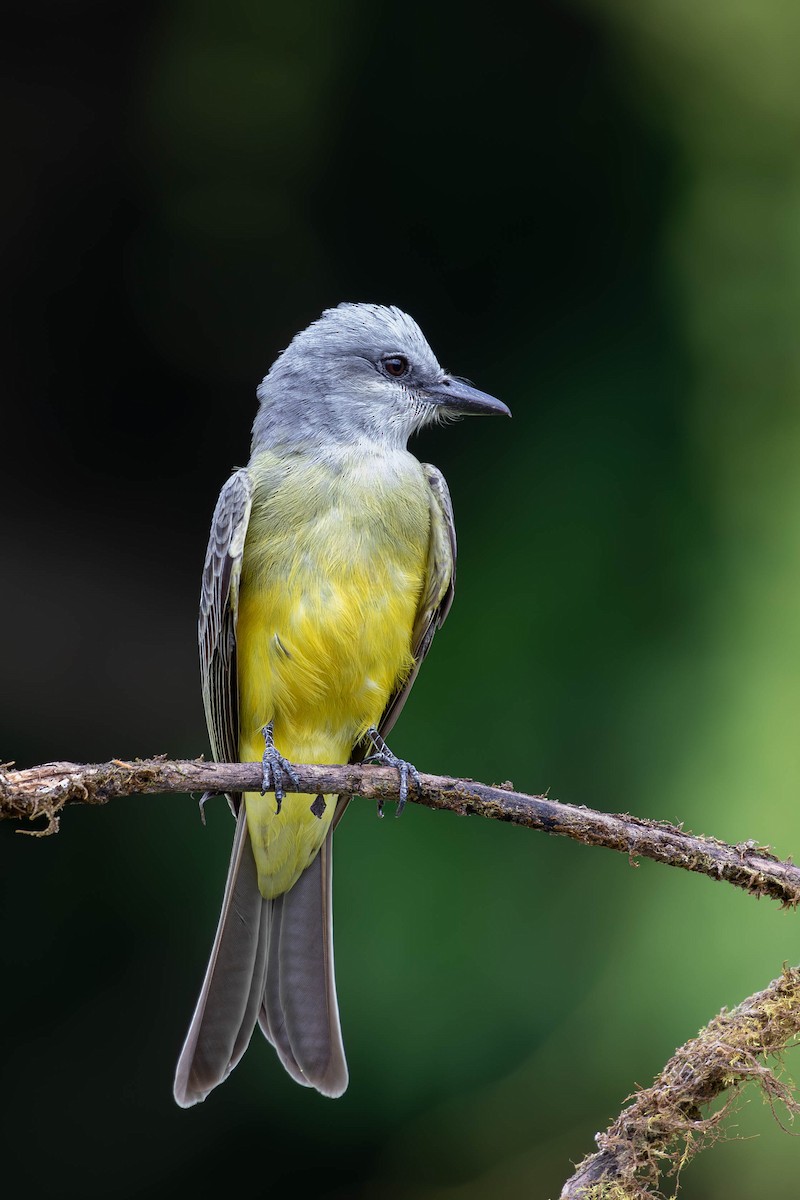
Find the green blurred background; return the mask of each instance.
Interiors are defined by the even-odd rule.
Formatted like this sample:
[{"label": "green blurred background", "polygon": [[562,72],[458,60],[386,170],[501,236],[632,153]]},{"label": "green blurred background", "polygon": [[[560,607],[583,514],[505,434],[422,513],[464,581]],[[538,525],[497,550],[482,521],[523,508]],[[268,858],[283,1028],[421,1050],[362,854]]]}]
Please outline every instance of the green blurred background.
[{"label": "green blurred background", "polygon": [[[799,853],[800,337],[800,9],[790,0],[540,0],[528,6],[406,3],[16,1],[10,4],[0,70],[7,126],[1,237],[9,314],[4,323],[1,757],[19,762],[207,752],[193,641],[199,573],[214,498],[232,466],[246,460],[257,382],[295,331],[340,299],[397,303],[417,317],[443,364],[510,403],[514,424],[474,422],[425,434],[416,449],[449,478],[461,537],[457,601],[394,735],[393,747],[426,770],[502,780],[567,801],[672,820],[731,841],[758,839],[785,856]],[[687,874],[495,824],[410,808],[402,821],[375,821],[373,805],[355,802],[337,837],[335,900],[339,991],[353,1083],[336,1104],[292,1085],[262,1040],[204,1106],[183,1113],[171,1102],[171,1076],[210,947],[233,828],[222,800],[211,804],[206,829],[191,798],[135,798],[64,815],[60,835],[40,842],[2,827],[2,1171],[27,1197],[303,1194],[333,1200],[472,1200],[551,1196],[622,1104],[701,1024],[800,960],[797,916]],[[686,1200],[784,1195],[800,1154],[754,1094],[729,1126],[734,1137],[690,1165],[681,1180]]]}]

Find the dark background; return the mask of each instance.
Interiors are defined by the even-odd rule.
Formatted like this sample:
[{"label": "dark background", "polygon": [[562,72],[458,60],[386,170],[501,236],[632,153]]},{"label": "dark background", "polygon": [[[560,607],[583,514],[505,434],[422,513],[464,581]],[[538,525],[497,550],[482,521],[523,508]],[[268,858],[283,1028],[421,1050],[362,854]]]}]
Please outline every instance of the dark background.
[{"label": "dark background", "polygon": [[[423,769],[515,784],[571,802],[672,820],[734,842],[751,838],[797,856],[800,540],[798,37],[800,17],[785,5],[561,0],[474,10],[452,3],[151,3],[29,2],[11,4],[0,71],[7,134],[0,223],[7,316],[3,324],[0,757],[20,763],[207,752],[196,668],[195,619],[199,574],[213,502],[231,467],[246,461],[257,382],[294,332],[340,299],[396,303],[413,313],[444,365],[509,403],[514,423],[474,421],[424,434],[416,449],[448,476],[461,538],[457,600],[391,743]],[[399,1200],[551,1197],[636,1085],[647,1084],[676,1046],[798,958],[796,917],[700,878],[489,823],[410,809],[398,824],[356,801],[336,840],[337,972],[352,1086],[336,1104],[293,1086],[261,1040],[206,1105],[183,1113],[171,1102],[171,1077],[211,944],[233,827],[220,800],[202,829],[193,798],[157,797],[65,813],[59,836],[39,841],[2,827],[2,1171],[30,1196],[301,1195]],[[754,1094],[733,1121],[731,1139],[685,1170],[682,1196],[734,1200],[778,1191],[799,1154]]]}]

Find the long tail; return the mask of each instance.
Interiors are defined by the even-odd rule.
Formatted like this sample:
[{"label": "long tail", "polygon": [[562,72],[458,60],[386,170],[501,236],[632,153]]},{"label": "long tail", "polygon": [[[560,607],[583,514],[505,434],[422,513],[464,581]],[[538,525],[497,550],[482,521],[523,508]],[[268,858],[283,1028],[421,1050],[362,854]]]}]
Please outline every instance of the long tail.
[{"label": "long tail", "polygon": [[332,874],[332,829],[317,857],[288,892],[272,901],[261,896],[242,803],[238,819],[221,913],[206,975],[176,1071],[174,1093],[177,1103],[185,1108],[204,1100],[212,1089],[227,1077],[247,1048],[257,1021],[294,1080],[335,1098],[347,1088],[348,1076],[339,1021],[334,977],[331,892]]}]

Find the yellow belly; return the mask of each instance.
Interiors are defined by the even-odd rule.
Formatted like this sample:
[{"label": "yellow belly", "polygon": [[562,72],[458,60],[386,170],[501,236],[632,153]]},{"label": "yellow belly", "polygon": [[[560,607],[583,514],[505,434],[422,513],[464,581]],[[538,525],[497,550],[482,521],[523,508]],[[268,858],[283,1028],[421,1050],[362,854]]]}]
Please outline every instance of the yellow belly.
[{"label": "yellow belly", "polygon": [[[256,510],[246,541],[237,630],[240,735],[239,750],[241,761],[260,760],[264,747],[262,728],[272,720],[276,749],[291,762],[346,763],[354,746],[370,726],[377,725],[394,690],[412,668],[411,635],[423,580],[427,547],[427,517],[421,497],[416,536],[393,537],[390,530],[365,524],[363,512],[349,504],[317,513],[307,522],[295,520],[285,534],[276,534],[274,507],[262,524]],[[249,830],[263,896],[272,897],[288,890],[319,851],[333,815],[336,797],[327,797],[322,818],[310,810],[315,798],[294,793],[286,796],[278,815],[274,796],[249,793],[245,796]]]}]

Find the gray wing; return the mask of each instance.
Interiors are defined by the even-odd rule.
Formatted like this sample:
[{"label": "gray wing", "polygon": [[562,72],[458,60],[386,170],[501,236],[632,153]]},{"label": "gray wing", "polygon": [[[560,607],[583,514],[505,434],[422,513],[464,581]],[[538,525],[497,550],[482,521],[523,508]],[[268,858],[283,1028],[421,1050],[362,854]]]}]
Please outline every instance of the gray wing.
[{"label": "gray wing", "polygon": [[[233,1068],[249,1042],[261,1001],[266,971],[268,909],[257,887],[255,863],[250,849],[245,812],[241,807],[217,932],[203,985],[177,1068],[174,1089],[175,1099],[183,1108],[202,1100]],[[238,761],[238,696],[236,662],[236,628],[243,549],[251,508],[251,481],[245,468],[233,474],[221,491],[214,511],[202,576],[198,631],[202,694],[213,759],[225,762]],[[228,796],[234,812],[239,808],[239,796]]]},{"label": "gray wing", "polygon": [[202,578],[198,633],[203,701],[213,756],[217,761],[233,762],[238,760],[238,696],[236,662],[236,629],[239,589],[244,545],[252,504],[252,485],[247,469],[241,469],[231,476],[221,491],[213,516]]},{"label": "gray wing", "polygon": [[[426,577],[412,633],[412,650],[414,665],[410,674],[389,701],[378,728],[381,736],[386,737],[394,725],[410,692],[420,667],[428,652],[436,632],[443,625],[453,601],[455,583],[457,546],[453,509],[448,487],[443,475],[437,468],[429,464],[422,464],[430,490],[431,527]],[[365,748],[362,742],[357,749],[359,752]],[[355,761],[363,755],[359,753],[353,756]]]}]

